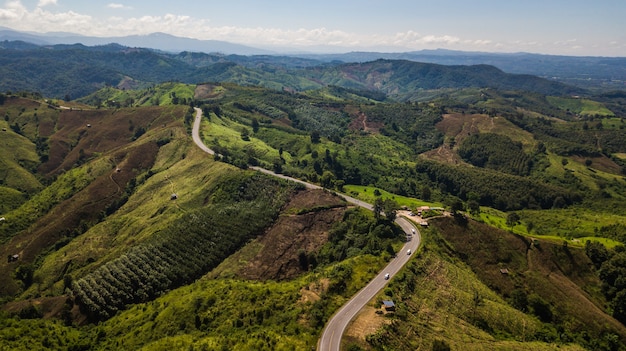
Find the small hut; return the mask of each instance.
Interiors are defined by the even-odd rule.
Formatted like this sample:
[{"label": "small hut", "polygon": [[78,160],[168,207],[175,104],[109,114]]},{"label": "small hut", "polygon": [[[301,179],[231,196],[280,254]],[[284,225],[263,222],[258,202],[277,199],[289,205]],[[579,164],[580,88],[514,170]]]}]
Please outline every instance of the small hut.
[{"label": "small hut", "polygon": [[395,304],[393,301],[389,300],[383,300],[382,303],[383,304],[382,307],[385,311],[386,312],[394,312],[395,310]]}]

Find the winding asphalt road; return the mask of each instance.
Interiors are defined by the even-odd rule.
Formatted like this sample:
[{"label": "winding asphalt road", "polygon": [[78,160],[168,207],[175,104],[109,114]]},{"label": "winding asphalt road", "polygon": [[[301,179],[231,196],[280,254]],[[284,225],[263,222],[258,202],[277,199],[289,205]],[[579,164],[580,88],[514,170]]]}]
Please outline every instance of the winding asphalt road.
[{"label": "winding asphalt road", "polygon": [[[380,291],[384,288],[389,281],[385,279],[385,274],[389,274],[390,280],[405,265],[420,246],[421,238],[420,234],[415,225],[405,217],[398,217],[395,222],[404,230],[407,235],[411,235],[413,239],[407,242],[403,247],[400,252],[371,282],[356,294],[334,314],[328,322],[318,342],[318,351],[339,351],[341,347],[341,340],[344,332],[350,322],[363,307]],[[200,137],[199,131],[202,117],[202,110],[199,108],[195,108],[196,114],[192,131],[192,138],[196,145],[209,154],[214,155],[214,151],[210,149],[205,145]],[[252,169],[274,176],[284,179],[300,183],[311,189],[322,189],[322,187],[280,174],[258,167],[249,167]],[[337,194],[343,197],[346,201],[369,210],[373,210],[373,205],[343,194]],[[412,254],[407,254],[409,249]]]}]

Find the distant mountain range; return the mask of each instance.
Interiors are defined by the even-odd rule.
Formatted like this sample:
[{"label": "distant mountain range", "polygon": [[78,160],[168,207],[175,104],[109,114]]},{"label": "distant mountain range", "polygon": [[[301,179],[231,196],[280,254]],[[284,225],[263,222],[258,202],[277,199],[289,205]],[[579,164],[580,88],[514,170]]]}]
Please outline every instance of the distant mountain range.
[{"label": "distant mountain range", "polygon": [[246,55],[274,54],[272,51],[260,49],[238,44],[216,40],[201,40],[189,38],[178,37],[163,33],[154,33],[146,35],[134,35],[119,37],[98,37],[86,36],[70,33],[48,33],[44,34],[23,32],[15,31],[5,27],[0,27],[0,41],[22,41],[39,45],[76,44],[82,44],[88,46],[100,46],[114,43],[129,47],[136,47],[149,48],[162,51],[173,52],[192,51],[210,53],[220,53]]},{"label": "distant mountain range", "polygon": [[[120,37],[92,37],[69,33],[35,33],[21,32],[0,26],[0,47],[6,47],[1,41],[22,41],[22,48],[27,43],[38,45],[70,45],[79,43],[88,46],[101,46],[113,43],[132,48],[141,47],[171,53],[189,52],[214,53],[225,55],[258,56],[264,54],[266,62],[275,63],[278,59],[281,65],[292,66],[313,66],[326,63],[335,63],[366,62],[381,59],[405,60],[446,65],[468,65],[485,64],[494,66],[507,73],[530,74],[586,88],[605,90],[626,90],[626,58],[618,57],[588,57],[545,55],[526,53],[497,53],[456,51],[439,49],[394,53],[370,52],[351,52],[339,54],[316,54],[308,53],[292,54],[216,40],[201,40],[178,37],[163,33],[154,33],[147,35],[135,35]],[[253,62],[258,63],[260,58],[253,58]]]}]

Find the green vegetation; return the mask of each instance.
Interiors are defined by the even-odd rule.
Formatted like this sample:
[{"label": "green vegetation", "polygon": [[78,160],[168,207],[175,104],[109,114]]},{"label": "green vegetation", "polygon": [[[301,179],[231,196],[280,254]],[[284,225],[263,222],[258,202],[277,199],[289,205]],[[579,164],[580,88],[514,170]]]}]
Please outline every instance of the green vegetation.
[{"label": "green vegetation", "polygon": [[614,113],[608,109],[601,103],[592,100],[576,98],[568,98],[548,96],[547,98],[550,103],[553,104],[559,108],[578,115],[585,116],[600,116],[607,117],[614,116]]},{"label": "green vegetation", "polygon": [[565,205],[580,201],[580,195],[559,187],[543,183],[529,178],[499,173],[484,169],[455,167],[430,161],[420,161],[416,167],[418,173],[426,174],[433,187],[440,186],[448,193],[456,195],[466,200],[472,193],[477,195],[477,200],[481,205],[488,206],[503,210],[514,210],[524,208],[541,208],[545,209],[554,207],[555,203],[563,201]]},{"label": "green vegetation", "polygon": [[[587,262],[582,250],[542,242],[533,244],[518,237],[491,229],[485,226],[457,219],[444,219],[436,222],[424,236],[425,244],[417,256],[390,285],[378,299],[393,299],[396,305],[396,313],[386,317],[392,320],[366,339],[367,343],[359,345],[375,349],[391,348],[399,350],[409,350],[447,344],[450,349],[460,347],[471,350],[491,349],[522,350],[530,348],[540,350],[567,349],[576,350],[584,349],[610,350],[624,348],[623,334],[624,326],[614,322],[602,311],[598,311],[596,305],[602,305],[604,298],[596,293],[600,285],[592,269],[579,266],[580,262]],[[535,272],[555,265],[559,266],[551,274],[560,277],[552,280]],[[578,296],[576,285],[568,285],[567,281],[574,281],[591,294]],[[570,311],[566,316],[560,313],[564,308]],[[507,274],[499,270],[507,268]],[[578,310],[573,312],[568,305]]]},{"label": "green vegetation", "polygon": [[165,229],[153,235],[153,239],[131,249],[119,258],[107,263],[91,273],[75,281],[71,288],[82,310],[94,320],[107,319],[128,304],[147,301],[169,289],[189,283],[217,265],[270,223],[289,194],[289,188],[276,181],[264,180],[257,175],[242,179],[231,178],[223,179],[212,192],[214,197],[211,205],[184,214]]},{"label": "green vegetation", "polygon": [[626,285],[624,281],[626,278],[626,251],[623,245],[615,248],[614,250],[607,250],[601,243],[587,242],[585,246],[585,252],[598,270],[598,274],[603,283],[602,288],[603,293],[609,302],[610,309],[612,312],[612,316],[623,324],[626,324]]},{"label": "green vegetation", "polygon": [[529,174],[532,164],[532,158],[524,152],[521,143],[514,143],[511,139],[506,136],[496,134],[484,133],[479,134],[475,134],[463,140],[458,149],[459,156],[474,166],[488,168],[510,174],[524,176]]},{"label": "green vegetation", "polygon": [[[89,50],[78,46],[35,51],[46,64],[73,50],[63,70],[53,65],[44,75],[35,75],[32,56],[23,61],[25,71],[6,71],[6,81],[19,81],[24,73],[51,82],[40,91],[63,100],[43,100],[39,94],[1,94],[0,178],[0,249],[7,259],[0,263],[2,345],[12,349],[310,349],[328,318],[396,253],[405,238],[392,221],[400,207],[445,207],[455,215],[440,220],[441,211],[425,211],[431,227],[425,235],[426,246],[380,296],[395,300],[398,310],[375,333],[353,343],[353,349],[581,349],[616,350],[625,347],[623,269],[626,217],[622,204],[626,197],[626,142],[620,94],[588,95],[581,90],[530,76],[511,76],[489,66],[445,66],[386,60],[357,64],[330,64],[305,70],[256,64],[258,57],[240,65],[221,57],[187,53],[169,55],[139,49],[122,53],[116,45]],[[189,137],[194,107],[202,108],[201,138],[219,154],[212,159],[195,147]],[[322,185],[325,191],[314,191],[247,169],[251,164]],[[347,205],[331,192],[338,191],[373,204],[375,213]],[[80,73],[83,80],[69,84],[57,78]],[[30,54],[10,52],[15,61]],[[78,57],[92,65],[71,63]],[[224,82],[194,85],[198,80]],[[578,94],[580,99],[560,97]]]}]

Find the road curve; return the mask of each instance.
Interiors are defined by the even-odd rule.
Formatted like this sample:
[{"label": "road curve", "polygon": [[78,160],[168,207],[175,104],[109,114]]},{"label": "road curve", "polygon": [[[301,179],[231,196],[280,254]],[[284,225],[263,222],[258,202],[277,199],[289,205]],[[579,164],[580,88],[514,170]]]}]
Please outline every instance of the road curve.
[{"label": "road curve", "polygon": [[[350,322],[363,307],[380,291],[384,288],[388,282],[385,278],[385,274],[389,274],[390,279],[408,262],[412,255],[407,254],[408,250],[412,253],[416,252],[420,245],[421,237],[419,232],[413,223],[404,217],[399,217],[395,221],[404,231],[408,235],[415,233],[412,240],[408,241],[403,247],[398,255],[366,286],[356,294],[333,315],[326,325],[321,337],[318,342],[318,351],[339,351],[341,346],[341,340],[344,332]],[[199,131],[202,117],[202,109],[195,107],[196,115],[192,131],[192,138],[196,145],[204,151],[212,155],[216,153],[205,145],[200,137]],[[263,168],[252,166],[248,168],[270,175],[302,184],[310,189],[322,189],[322,187],[280,174],[275,173]],[[373,210],[373,205],[343,194],[337,194],[349,202],[369,210]]]},{"label": "road curve", "polygon": [[[372,281],[355,295],[335,313],[327,323],[321,337],[318,342],[318,351],[339,351],[341,347],[341,340],[344,332],[350,322],[356,315],[368,302],[374,298],[377,293],[383,289],[388,282],[385,278],[385,274],[389,274],[390,279],[406,264],[419,247],[421,239],[419,232],[411,222],[403,217],[398,217],[395,222],[408,234],[415,228],[415,234],[412,240],[407,242],[403,247],[400,252]],[[410,248],[411,254],[406,254]]]},{"label": "road curve", "polygon": [[202,111],[200,108],[194,107],[196,114],[192,130],[192,138],[195,144],[201,149],[210,155],[214,155],[216,153],[211,149],[210,149],[205,145],[200,137],[200,133],[199,132],[201,123],[202,115]]}]

